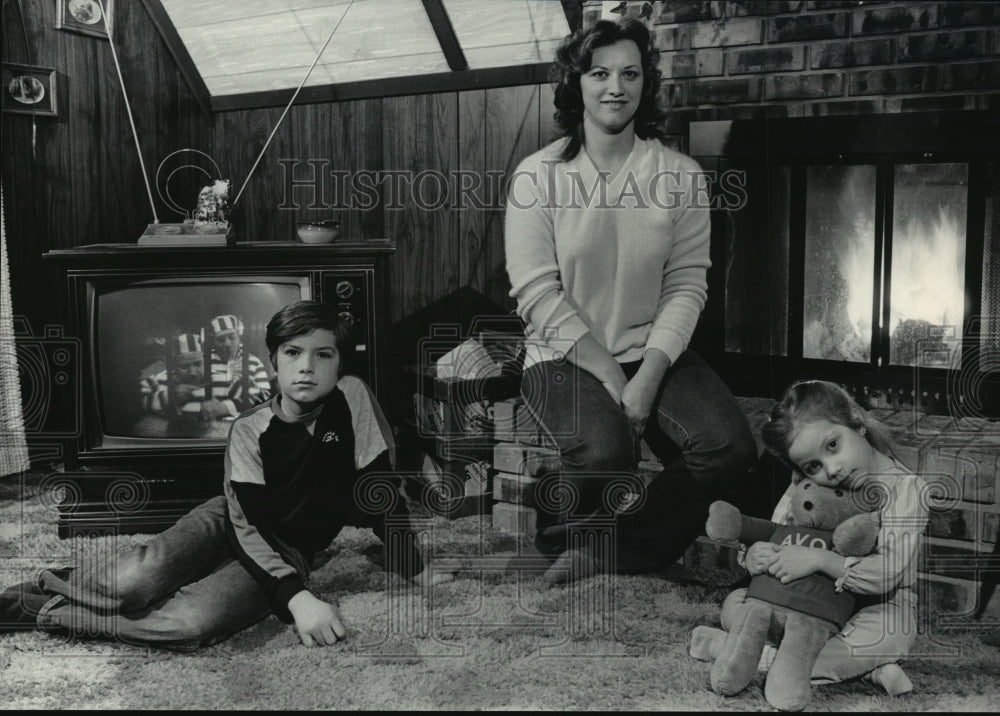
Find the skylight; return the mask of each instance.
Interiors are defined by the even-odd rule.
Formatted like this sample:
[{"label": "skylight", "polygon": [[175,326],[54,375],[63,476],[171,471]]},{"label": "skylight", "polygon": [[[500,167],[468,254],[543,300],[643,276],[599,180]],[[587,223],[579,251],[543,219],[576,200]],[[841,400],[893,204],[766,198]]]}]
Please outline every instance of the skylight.
[{"label": "skylight", "polygon": [[461,46],[471,69],[504,66],[533,62],[551,62],[557,45],[571,31],[560,2],[519,0],[445,0],[444,4]]},{"label": "skylight", "polygon": [[[557,43],[571,31],[560,2],[545,0],[237,0],[208,3],[203,0],[158,0],[184,48],[174,48],[175,54],[187,54],[215,107],[238,95],[296,90],[329,37],[330,41],[304,84],[308,88],[336,86],[353,83],[455,74],[455,70],[471,71],[551,62]],[[449,37],[457,40],[457,47],[448,45]]]}]

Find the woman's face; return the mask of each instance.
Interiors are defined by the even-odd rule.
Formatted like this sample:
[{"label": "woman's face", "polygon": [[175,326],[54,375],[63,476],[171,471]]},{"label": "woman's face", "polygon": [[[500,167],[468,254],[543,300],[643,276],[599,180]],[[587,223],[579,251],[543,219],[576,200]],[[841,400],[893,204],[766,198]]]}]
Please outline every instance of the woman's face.
[{"label": "woman's face", "polygon": [[581,75],[580,84],[584,107],[584,123],[586,130],[594,130],[609,134],[617,134],[630,124],[639,105],[643,87],[643,75],[641,54],[637,45],[631,40],[623,40],[594,50],[590,69]]}]

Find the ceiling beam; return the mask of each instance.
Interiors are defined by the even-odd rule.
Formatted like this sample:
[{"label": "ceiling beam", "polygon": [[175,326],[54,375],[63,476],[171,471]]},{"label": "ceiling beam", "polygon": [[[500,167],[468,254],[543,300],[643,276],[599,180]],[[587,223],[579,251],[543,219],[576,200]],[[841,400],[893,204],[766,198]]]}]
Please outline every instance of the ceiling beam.
[{"label": "ceiling beam", "polygon": [[571,33],[575,33],[581,29],[582,25],[582,3],[578,0],[561,0],[562,7]]},{"label": "ceiling beam", "polygon": [[423,0],[423,5],[450,69],[454,71],[461,71],[468,70],[468,64],[453,27],[441,0]]},{"label": "ceiling beam", "polygon": [[174,59],[180,72],[195,98],[209,124],[213,124],[211,95],[185,45],[160,0],[142,0],[142,4],[150,16],[160,35]]},{"label": "ceiling beam", "polygon": [[[549,83],[550,63],[536,63],[532,64],[455,72],[448,72],[342,83],[328,85],[303,87],[296,99],[296,105],[305,104],[444,92]],[[226,111],[283,106],[287,105],[293,94],[293,89],[279,90],[216,96],[212,98],[212,110],[217,111]]]}]

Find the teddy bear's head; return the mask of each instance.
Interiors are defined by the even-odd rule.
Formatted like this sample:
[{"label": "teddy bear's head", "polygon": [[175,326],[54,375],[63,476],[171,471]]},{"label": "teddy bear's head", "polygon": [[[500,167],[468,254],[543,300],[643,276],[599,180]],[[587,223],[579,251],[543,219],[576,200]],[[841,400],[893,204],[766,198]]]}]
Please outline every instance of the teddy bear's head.
[{"label": "teddy bear's head", "polygon": [[797,526],[810,527],[833,532],[833,541],[835,548],[840,554],[861,556],[867,554],[874,548],[877,538],[879,523],[870,506],[866,507],[856,492],[844,489],[821,486],[807,478],[798,483],[793,490],[790,510],[791,522]]},{"label": "teddy bear's head", "polygon": [[835,527],[848,518],[868,511],[854,493],[837,487],[826,487],[806,478],[794,486],[792,493],[792,501],[790,509],[791,518],[790,522],[801,527],[811,527],[832,532]]},{"label": "teddy bear's head", "polygon": [[831,531],[850,517],[867,512],[854,493],[849,490],[818,485],[810,479],[806,478],[794,486],[790,507],[791,521],[795,525]]}]

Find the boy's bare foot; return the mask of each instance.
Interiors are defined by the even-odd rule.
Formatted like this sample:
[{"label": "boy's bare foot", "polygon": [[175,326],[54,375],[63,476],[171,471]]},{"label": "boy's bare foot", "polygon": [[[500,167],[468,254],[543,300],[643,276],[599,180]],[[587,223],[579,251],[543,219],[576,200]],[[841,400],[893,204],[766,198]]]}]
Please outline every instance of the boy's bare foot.
[{"label": "boy's bare foot", "polygon": [[48,601],[52,599],[52,595],[43,593],[35,581],[27,581],[10,587],[0,592],[0,632],[8,631],[31,630],[37,628],[37,619],[39,611]]}]

